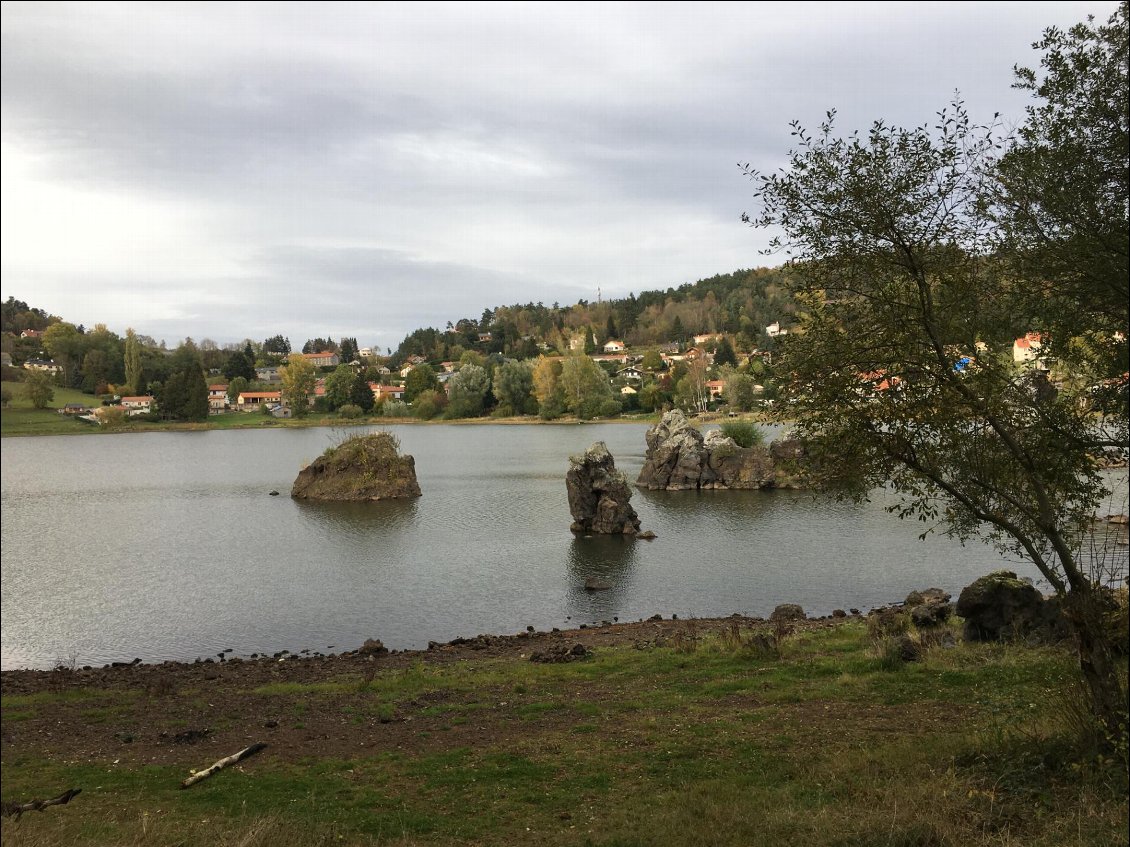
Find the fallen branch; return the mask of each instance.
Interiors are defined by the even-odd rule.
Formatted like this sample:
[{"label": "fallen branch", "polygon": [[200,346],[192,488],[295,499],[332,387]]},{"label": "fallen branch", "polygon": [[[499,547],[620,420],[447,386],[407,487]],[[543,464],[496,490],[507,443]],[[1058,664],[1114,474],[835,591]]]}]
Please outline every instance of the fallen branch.
[{"label": "fallen branch", "polygon": [[42,800],[34,800],[21,804],[9,801],[2,804],[2,816],[7,817],[13,817],[18,820],[24,812],[33,811],[41,811],[49,806],[66,804],[74,797],[81,793],[81,789],[73,788],[54,798]]},{"label": "fallen branch", "polygon": [[180,785],[182,789],[187,788],[196,783],[208,778],[220,770],[230,765],[235,764],[263,750],[267,745],[263,743],[256,743],[232,755],[219,760],[204,770],[194,773],[184,780]]}]

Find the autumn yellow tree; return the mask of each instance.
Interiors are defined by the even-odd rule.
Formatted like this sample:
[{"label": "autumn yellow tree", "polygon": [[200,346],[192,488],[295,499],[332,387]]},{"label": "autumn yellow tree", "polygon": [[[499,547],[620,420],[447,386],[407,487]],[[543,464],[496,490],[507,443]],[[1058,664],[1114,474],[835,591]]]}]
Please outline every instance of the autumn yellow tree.
[{"label": "autumn yellow tree", "polygon": [[293,416],[304,417],[310,410],[309,398],[314,394],[316,381],[316,372],[313,364],[301,353],[293,353],[288,356],[287,364],[280,369],[282,402],[290,408]]}]

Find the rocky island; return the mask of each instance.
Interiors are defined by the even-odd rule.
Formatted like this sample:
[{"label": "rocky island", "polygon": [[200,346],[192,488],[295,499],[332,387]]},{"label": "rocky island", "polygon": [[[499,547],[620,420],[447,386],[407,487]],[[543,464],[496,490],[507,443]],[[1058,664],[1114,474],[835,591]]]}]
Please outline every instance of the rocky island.
[{"label": "rocky island", "polygon": [[399,454],[399,440],[390,432],[378,432],[351,436],[327,449],[323,455],[301,470],[292,487],[291,496],[298,499],[337,501],[367,501],[421,496],[421,491],[417,481],[413,456]]},{"label": "rocky island", "polygon": [[718,430],[713,430],[704,435],[692,425],[681,411],[673,410],[664,414],[659,423],[646,433],[647,450],[643,467],[636,484],[649,490],[664,490],[804,488],[799,465],[804,455],[802,446],[795,440],[781,440],[766,446],[742,447]]},{"label": "rocky island", "polygon": [[630,503],[631,491],[624,475],[615,468],[615,463],[604,442],[596,442],[582,454],[570,457],[570,466],[566,478],[569,505],[573,520],[571,531],[581,533],[637,535],[640,531],[640,520]]}]

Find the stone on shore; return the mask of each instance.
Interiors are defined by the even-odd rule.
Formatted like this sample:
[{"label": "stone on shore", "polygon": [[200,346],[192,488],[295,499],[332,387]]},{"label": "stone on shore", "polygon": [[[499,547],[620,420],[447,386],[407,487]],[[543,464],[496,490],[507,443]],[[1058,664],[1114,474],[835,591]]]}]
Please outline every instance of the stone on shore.
[{"label": "stone on shore", "polygon": [[1000,570],[979,578],[960,592],[955,613],[964,619],[963,637],[967,641],[996,641],[1016,638],[1055,641],[1068,634],[1058,601],[1045,599],[1033,585],[1017,577],[1015,572]]}]

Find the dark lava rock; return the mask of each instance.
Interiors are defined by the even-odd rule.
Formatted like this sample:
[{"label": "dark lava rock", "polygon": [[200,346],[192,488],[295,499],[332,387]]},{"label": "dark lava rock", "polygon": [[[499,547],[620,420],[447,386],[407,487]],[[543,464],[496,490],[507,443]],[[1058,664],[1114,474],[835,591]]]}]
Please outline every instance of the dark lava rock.
[{"label": "dark lava rock", "polygon": [[955,612],[965,620],[963,636],[966,641],[992,641],[1032,637],[1043,640],[1057,639],[1063,632],[1062,616],[1057,603],[1048,603],[1034,586],[1018,578],[1013,571],[1000,570],[979,578],[961,591]]},{"label": "dark lava rock", "polygon": [[785,622],[808,619],[802,607],[796,604],[781,604],[774,609],[769,618],[770,622],[785,621]]},{"label": "dark lava rock", "polygon": [[647,432],[645,461],[636,484],[650,490],[734,489],[742,490],[804,487],[797,472],[803,463],[804,451],[798,441],[776,442],[768,447],[762,446],[742,447],[718,430],[711,430],[705,436],[678,410],[670,410]]},{"label": "dark lava rock", "polygon": [[554,645],[542,651],[531,654],[530,661],[538,663],[566,663],[583,659],[591,655],[591,651],[582,644],[576,643],[572,645]]},{"label": "dark lava rock", "polygon": [[379,639],[367,639],[362,646],[358,649],[358,653],[362,655],[372,656],[388,654],[388,650]]},{"label": "dark lava rock", "polygon": [[566,484],[570,511],[573,518],[572,532],[583,533],[635,535],[640,531],[640,520],[630,504],[631,491],[623,474],[616,470],[614,459],[603,442],[596,442],[582,454],[570,457],[570,467],[566,475]]}]

